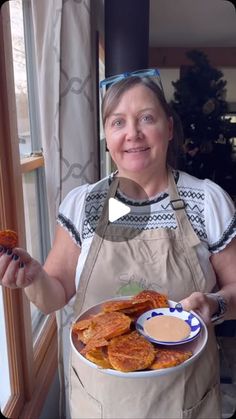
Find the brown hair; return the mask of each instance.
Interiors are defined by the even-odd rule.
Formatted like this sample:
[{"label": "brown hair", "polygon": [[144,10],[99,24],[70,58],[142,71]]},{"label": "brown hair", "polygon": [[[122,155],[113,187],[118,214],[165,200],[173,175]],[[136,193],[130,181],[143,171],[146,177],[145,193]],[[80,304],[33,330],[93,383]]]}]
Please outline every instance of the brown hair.
[{"label": "brown hair", "polygon": [[181,122],[179,117],[167,102],[165,98],[164,94],[161,88],[151,79],[147,77],[134,77],[136,76],[126,78],[112,85],[107,91],[104,97],[101,108],[102,114],[103,125],[105,125],[107,119],[118,104],[123,94],[134,86],[139,84],[147,87],[154,93],[166,115],[167,118],[172,117],[173,119],[173,139],[169,143],[168,151],[167,156],[167,163],[173,167],[177,167],[178,163],[178,159],[179,153],[181,149],[183,140],[183,131]]}]

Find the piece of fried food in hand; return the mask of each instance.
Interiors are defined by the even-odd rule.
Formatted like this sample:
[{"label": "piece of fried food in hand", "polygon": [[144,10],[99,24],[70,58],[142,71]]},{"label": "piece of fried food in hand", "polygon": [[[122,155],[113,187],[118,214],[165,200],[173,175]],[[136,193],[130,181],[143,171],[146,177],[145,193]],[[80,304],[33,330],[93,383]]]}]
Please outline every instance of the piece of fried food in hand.
[{"label": "piece of fried food in hand", "polygon": [[155,350],[153,345],[142,336],[135,331],[134,332],[113,338],[110,342],[108,346],[108,357],[111,364],[113,368],[120,371],[127,372],[141,370],[148,368],[152,363],[155,357]]},{"label": "piece of fried food in hand", "polygon": [[164,294],[159,293],[153,290],[143,290],[135,296],[133,298],[134,301],[142,301],[142,303],[145,299],[149,301],[152,306],[151,309],[158,308],[169,307],[168,299],[166,295]]},{"label": "piece of fried food in hand", "polygon": [[6,229],[7,230],[0,231],[0,245],[6,248],[10,248],[11,249],[17,246],[18,242],[18,236],[16,232],[12,230]]},{"label": "piece of fried food in hand", "polygon": [[184,351],[173,349],[159,348],[155,350],[155,358],[152,364],[149,368],[153,370],[167,368],[176,366],[182,363],[188,359],[192,356],[192,352],[190,351]]}]

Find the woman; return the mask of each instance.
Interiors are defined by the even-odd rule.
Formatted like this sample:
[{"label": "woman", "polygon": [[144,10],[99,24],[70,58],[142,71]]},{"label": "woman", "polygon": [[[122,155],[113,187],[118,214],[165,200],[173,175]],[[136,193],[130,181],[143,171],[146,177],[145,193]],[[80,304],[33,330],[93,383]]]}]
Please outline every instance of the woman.
[{"label": "woman", "polygon": [[[166,163],[174,135],[174,121],[161,89],[151,78],[135,74],[112,84],[105,95],[102,110],[107,146],[119,171],[94,185],[85,185],[70,192],[61,205],[55,241],[43,268],[23,250],[18,248],[13,250],[13,256],[8,252],[0,251],[0,278],[3,285],[11,287],[24,287],[27,295],[43,312],[49,313],[62,307],[73,298],[75,316],[88,307],[115,296],[148,288],[167,293],[170,299],[181,302],[185,309],[197,311],[209,326],[209,340],[203,355],[194,363],[179,372],[149,379],[128,379],[102,374],[84,364],[72,354],[70,361],[70,405],[72,417],[85,418],[220,418],[220,408],[218,354],[211,320],[213,316],[229,319],[236,318],[236,291],[235,266],[236,232],[235,209],[228,195],[214,183],[208,180],[202,181],[187,174],[170,169]],[[114,196],[130,205],[132,212],[114,223],[108,223],[108,199]]]}]

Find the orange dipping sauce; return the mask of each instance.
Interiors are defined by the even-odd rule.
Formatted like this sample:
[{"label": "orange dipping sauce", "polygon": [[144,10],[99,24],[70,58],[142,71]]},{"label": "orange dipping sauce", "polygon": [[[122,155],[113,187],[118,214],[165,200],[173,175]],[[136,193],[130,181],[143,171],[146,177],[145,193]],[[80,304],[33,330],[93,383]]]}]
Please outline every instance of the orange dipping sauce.
[{"label": "orange dipping sauce", "polygon": [[149,319],[145,321],[143,326],[146,334],[155,339],[159,341],[168,342],[175,342],[180,341],[188,337],[191,331],[190,326],[183,320],[177,317],[166,315],[159,315],[161,316],[156,316]]}]

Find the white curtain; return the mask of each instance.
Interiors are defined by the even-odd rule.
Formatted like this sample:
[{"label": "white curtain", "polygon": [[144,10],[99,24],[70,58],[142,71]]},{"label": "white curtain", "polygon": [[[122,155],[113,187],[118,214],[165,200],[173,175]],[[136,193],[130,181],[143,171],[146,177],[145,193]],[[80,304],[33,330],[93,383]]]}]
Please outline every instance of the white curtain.
[{"label": "white curtain", "polygon": [[[31,0],[32,4],[34,37],[35,41],[40,107],[40,115],[42,139],[45,162],[46,181],[51,239],[53,239],[59,203],[71,189],[87,182],[95,182],[98,178],[98,161],[95,102],[95,55],[91,46],[91,23],[90,0]],[[67,305],[64,309],[57,313],[59,344],[59,370],[62,394],[61,401],[61,416],[69,417],[68,402],[68,370],[69,348],[69,328],[73,313],[71,305]]]}]

